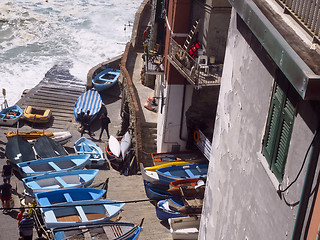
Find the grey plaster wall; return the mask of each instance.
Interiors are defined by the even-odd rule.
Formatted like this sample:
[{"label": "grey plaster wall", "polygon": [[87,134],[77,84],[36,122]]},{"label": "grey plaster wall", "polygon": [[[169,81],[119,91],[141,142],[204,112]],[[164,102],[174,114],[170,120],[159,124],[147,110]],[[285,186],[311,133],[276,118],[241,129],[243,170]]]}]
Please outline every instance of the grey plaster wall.
[{"label": "grey plaster wall", "polygon": [[[291,239],[298,205],[289,205],[299,200],[304,178],[305,168],[297,182],[284,195],[287,201],[279,198],[274,185],[262,164],[263,157],[260,153],[264,131],[269,109],[270,98],[274,79],[274,75],[276,67],[263,48],[233,11],[231,17],[221,85],[213,138],[213,142],[203,211],[200,229],[199,239],[250,239],[254,240],[261,239]],[[285,172],[285,176],[282,184],[285,188],[297,175],[308,147],[313,137],[313,128],[316,118],[313,111],[308,102],[302,102],[299,106],[297,115],[295,119],[293,132]]]}]

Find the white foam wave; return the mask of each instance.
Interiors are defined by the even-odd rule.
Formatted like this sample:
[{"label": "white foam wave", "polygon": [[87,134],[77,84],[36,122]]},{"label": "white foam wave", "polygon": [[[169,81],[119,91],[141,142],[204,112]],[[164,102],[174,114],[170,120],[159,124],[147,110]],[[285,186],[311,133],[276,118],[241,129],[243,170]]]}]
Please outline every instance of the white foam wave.
[{"label": "white foam wave", "polygon": [[124,50],[126,42],[130,39],[132,29],[128,26],[124,32],[124,25],[133,22],[135,13],[143,0],[71,0],[66,1],[62,0],[37,0],[18,0],[12,1],[0,2],[0,59],[1,63],[0,74],[0,87],[7,89],[7,99],[10,106],[18,101],[24,89],[32,88],[43,79],[44,75],[54,64],[67,60],[72,62],[73,68],[69,71],[78,78],[84,81],[90,68],[102,62],[121,54]]}]

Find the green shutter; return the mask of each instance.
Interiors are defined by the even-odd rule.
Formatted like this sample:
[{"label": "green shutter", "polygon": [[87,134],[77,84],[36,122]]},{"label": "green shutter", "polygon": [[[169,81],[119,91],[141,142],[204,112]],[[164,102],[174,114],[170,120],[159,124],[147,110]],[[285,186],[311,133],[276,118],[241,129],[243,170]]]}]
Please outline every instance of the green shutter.
[{"label": "green shutter", "polygon": [[283,100],[285,97],[284,93],[278,85],[275,85],[272,95],[272,101],[271,101],[269,114],[266,128],[265,137],[264,137],[262,153],[266,158],[270,166],[272,163],[272,159],[275,146],[276,139],[276,135],[278,128],[279,121],[281,112],[281,107]]},{"label": "green shutter", "polygon": [[269,164],[271,170],[275,175],[280,182],[282,181],[289,147],[293,126],[294,117],[295,113],[295,109],[293,105],[287,97],[285,92],[278,86],[280,85],[275,84],[271,102],[264,140],[263,143],[262,153],[266,158]]},{"label": "green shutter", "polygon": [[275,145],[276,149],[275,154],[272,160],[271,169],[272,170],[279,181],[282,181],[285,166],[291,137],[293,126],[295,111],[294,107],[288,98],[286,98],[280,120],[278,135],[277,141]]}]

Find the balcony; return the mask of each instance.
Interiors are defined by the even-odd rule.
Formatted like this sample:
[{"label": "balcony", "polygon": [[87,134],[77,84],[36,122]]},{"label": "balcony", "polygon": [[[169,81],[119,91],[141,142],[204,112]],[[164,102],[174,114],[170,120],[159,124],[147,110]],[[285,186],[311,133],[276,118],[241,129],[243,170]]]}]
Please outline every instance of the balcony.
[{"label": "balcony", "polygon": [[[169,52],[167,58],[172,65],[195,87],[193,88],[199,89],[203,87],[214,86],[220,85],[223,66],[223,64],[208,64],[207,57],[205,56],[199,56],[197,61],[190,56],[175,40],[171,38],[170,41]],[[204,62],[201,62],[203,58]]]}]

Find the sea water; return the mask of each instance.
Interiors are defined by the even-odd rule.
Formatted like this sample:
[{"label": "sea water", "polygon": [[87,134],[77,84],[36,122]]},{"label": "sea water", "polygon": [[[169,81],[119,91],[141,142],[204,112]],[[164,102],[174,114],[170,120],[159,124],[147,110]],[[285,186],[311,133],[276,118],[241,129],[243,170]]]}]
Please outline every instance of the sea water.
[{"label": "sea water", "polygon": [[[46,72],[56,64],[67,62],[71,63],[70,73],[85,83],[88,71],[94,66],[119,55],[124,51],[125,45],[130,39],[135,13],[143,0],[17,0],[1,0],[0,5],[0,89],[6,89],[5,97],[9,105],[13,105],[20,99],[22,92],[35,86],[44,78]],[[3,97],[2,91],[0,96]]]}]

